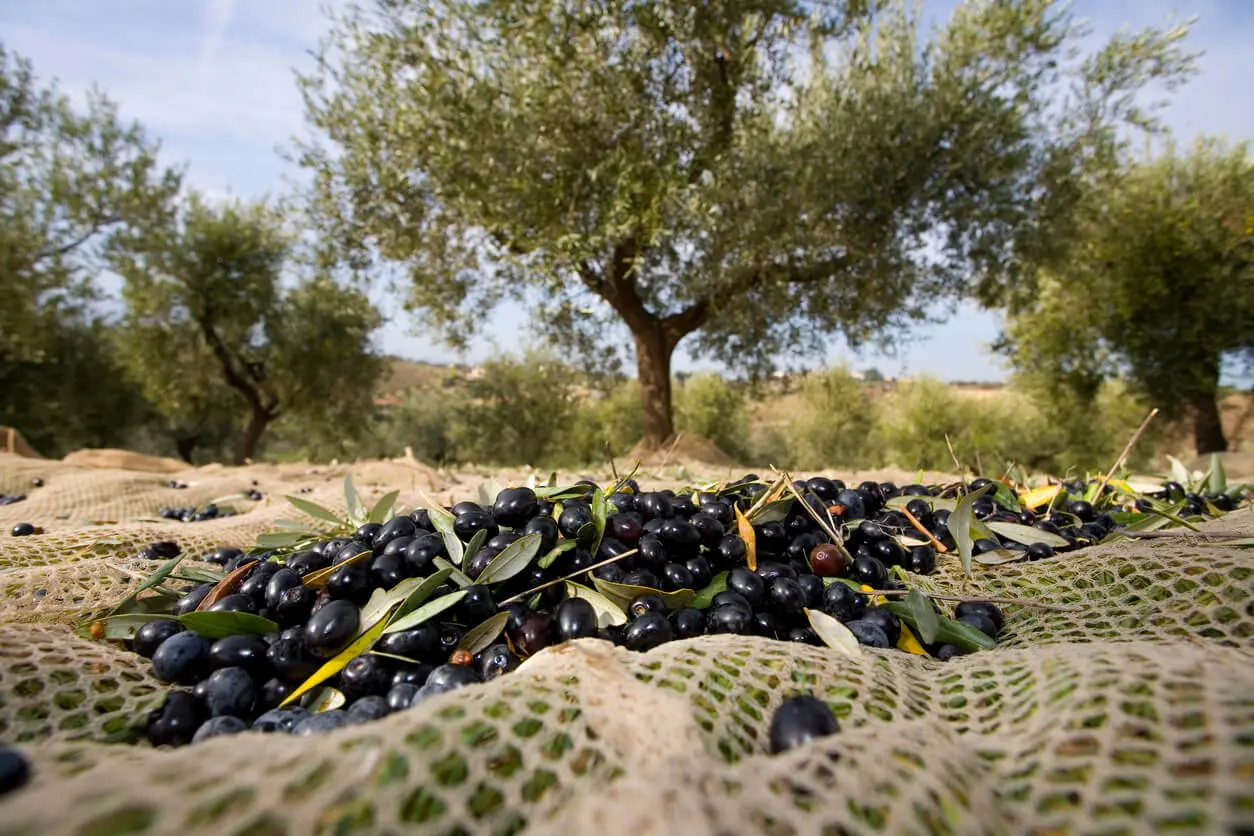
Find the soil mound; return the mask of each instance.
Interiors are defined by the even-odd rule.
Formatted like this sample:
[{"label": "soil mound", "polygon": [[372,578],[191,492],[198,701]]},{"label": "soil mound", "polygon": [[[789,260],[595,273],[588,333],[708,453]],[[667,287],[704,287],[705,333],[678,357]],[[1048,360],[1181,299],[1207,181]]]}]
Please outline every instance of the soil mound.
[{"label": "soil mound", "polygon": [[669,442],[657,448],[650,447],[645,439],[638,442],[623,459],[633,465],[638,461],[643,468],[658,468],[680,465],[689,466],[711,466],[719,468],[732,468],[740,466],[738,462],[711,441],[705,438],[681,433]]},{"label": "soil mound", "polygon": [[81,467],[101,469],[114,469],[155,473],[173,474],[188,470],[192,467],[184,462],[176,459],[146,455],[119,449],[83,449],[69,454],[62,459],[64,463]]}]

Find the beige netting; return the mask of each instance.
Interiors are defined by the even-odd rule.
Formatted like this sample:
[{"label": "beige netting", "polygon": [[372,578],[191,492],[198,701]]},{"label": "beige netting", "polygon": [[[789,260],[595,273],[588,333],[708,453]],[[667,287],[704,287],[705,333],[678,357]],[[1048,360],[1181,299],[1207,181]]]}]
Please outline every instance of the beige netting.
[{"label": "beige netting", "polygon": [[[134,558],[137,545],[173,536],[194,552],[220,544],[242,545],[288,511],[279,495],[309,486],[313,499],[334,505],[343,469],[216,469],[175,474],[189,489],[165,489],[166,476],[85,470],[50,462],[6,458],[0,471],[0,491],[27,490],[32,475],[47,481],[24,503],[0,508],[0,526],[27,519],[49,529],[37,538],[0,538],[0,741],[22,743],[35,768],[30,787],[0,801],[0,834],[212,833],[251,834],[440,832],[689,833],[1025,833],[1240,832],[1254,827],[1254,550],[1194,542],[1121,543],[1030,564],[984,568],[969,582],[948,566],[927,580],[934,590],[1035,599],[1064,609],[1008,608],[1004,640],[997,650],[941,663],[895,651],[872,651],[856,663],[825,649],[740,637],[705,637],[637,655],[590,639],[542,652],[508,677],[426,701],[421,707],[310,740],[250,734],[168,751],[109,743],[164,693],[134,654],[76,637],[67,624],[84,612],[113,601],[155,565]],[[779,756],[767,755],[766,726],[778,701],[802,689],[826,698],[842,720],[839,735]],[[270,500],[238,503],[241,516],[213,522],[156,525],[127,522],[164,504],[186,505],[247,489],[255,478]],[[466,499],[476,487],[400,463],[354,473],[372,495],[396,486],[414,503],[414,487]],[[1245,510],[1210,525],[1254,534],[1254,515]],[[82,528],[80,518],[112,523]]]}]

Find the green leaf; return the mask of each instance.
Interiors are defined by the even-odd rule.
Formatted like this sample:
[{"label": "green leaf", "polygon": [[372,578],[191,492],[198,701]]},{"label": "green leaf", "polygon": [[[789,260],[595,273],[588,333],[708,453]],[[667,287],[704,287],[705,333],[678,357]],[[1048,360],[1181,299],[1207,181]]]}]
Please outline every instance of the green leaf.
[{"label": "green leaf", "polygon": [[973,502],[991,489],[992,485],[986,485],[977,491],[967,494],[960,499],[950,517],[948,527],[958,547],[961,564],[964,572],[969,578],[972,574],[972,549],[973,541],[971,535],[972,524],[975,519],[973,508]]},{"label": "green leaf", "polygon": [[464,587],[472,585],[475,581],[455,567],[446,559],[442,557],[436,557],[433,561],[433,565],[438,569],[452,569],[451,573],[449,577],[458,587]]},{"label": "green leaf", "polygon": [[482,548],[487,539],[487,529],[479,529],[471,538],[465,548],[463,560],[463,565],[468,565],[473,558]]},{"label": "green leaf", "polygon": [[1024,551],[1009,549],[999,549],[973,555],[974,561],[982,565],[995,566],[1027,560],[1028,554]]},{"label": "green leaf", "polygon": [[457,604],[466,596],[467,592],[463,589],[442,596],[423,605],[412,612],[402,617],[394,619],[385,626],[384,634],[389,634],[411,629],[427,621]]},{"label": "green leaf", "polygon": [[1064,538],[1051,532],[1020,524],[1000,521],[991,521],[984,523],[990,530],[1003,537],[1024,545],[1031,545],[1037,542],[1045,543],[1056,548],[1069,546],[1069,542]]},{"label": "green leaf", "polygon": [[593,555],[597,554],[604,535],[608,513],[608,501],[605,494],[598,488],[593,491],[591,503],[591,510],[593,519],[592,523],[595,527],[595,532],[589,549]]},{"label": "green leaf", "polygon": [[351,473],[346,473],[344,481],[344,493],[346,501],[346,505],[349,516],[353,518],[359,518],[363,516],[365,512],[364,505],[357,491],[353,482]]},{"label": "green leaf", "polygon": [[1003,509],[1017,514],[1022,510],[1018,498],[1010,487],[999,481],[993,481],[992,485],[994,489],[994,501]]},{"label": "green leaf", "polygon": [[1217,495],[1225,493],[1227,489],[1227,481],[1221,457],[1218,453],[1212,453],[1210,465],[1209,492],[1213,495]]},{"label": "green leaf", "polygon": [[225,573],[212,571],[212,570],[189,566],[182,568],[178,573],[169,575],[169,580],[178,580],[196,583],[211,583],[216,584],[221,582],[225,578]]},{"label": "green leaf", "polygon": [[753,525],[758,526],[774,522],[783,522],[788,516],[796,499],[792,497],[787,497],[763,505],[753,514],[750,521]]},{"label": "green leaf", "polygon": [[957,501],[952,499],[940,497],[908,495],[898,495],[888,499],[885,503],[886,507],[897,509],[905,508],[913,500],[920,499],[927,503],[934,510],[947,510],[952,513],[957,508]]},{"label": "green leaf", "polygon": [[[444,584],[457,570],[450,565],[437,571],[425,579],[410,579],[417,581],[416,585],[406,592],[392,617],[394,621],[412,612],[428,600],[440,586]],[[398,584],[398,589],[405,584]]]},{"label": "green leaf", "polygon": [[179,620],[171,616],[153,613],[128,613],[126,614],[107,617],[98,621],[103,627],[104,632],[100,638],[115,640],[129,640],[133,639],[137,631],[146,623],[157,620],[167,620],[174,621]]},{"label": "green leaf", "polygon": [[309,538],[307,534],[295,531],[277,531],[262,533],[256,539],[256,545],[264,549],[279,549],[291,547]]},{"label": "green leaf", "polygon": [[626,611],[609,598],[597,591],[586,586],[567,580],[566,585],[567,598],[581,598],[589,602],[596,613],[598,627],[616,626],[624,624],[628,621]]},{"label": "green leaf", "polygon": [[913,588],[908,593],[904,601],[905,606],[909,609],[914,618],[914,622],[919,636],[924,643],[931,643],[935,640],[939,627],[939,617],[934,609],[930,599],[917,588]]},{"label": "green leaf", "polygon": [[542,535],[538,532],[524,536],[510,544],[491,560],[476,582],[485,585],[503,582],[514,577],[526,569],[537,554],[542,541]]},{"label": "green leaf", "polygon": [[[952,644],[968,652],[979,650],[994,650],[998,644],[993,639],[977,629],[962,622],[955,621],[944,616],[937,616],[938,625],[936,641],[943,644]],[[887,601],[879,605],[896,615],[912,627],[921,631],[911,610],[902,602]]]},{"label": "green leaf", "polygon": [[280,629],[278,624],[271,620],[251,613],[226,611],[198,611],[184,614],[177,619],[188,629],[209,638],[221,638],[234,635],[263,635],[276,632]]},{"label": "green leaf", "polygon": [[373,625],[337,655],[321,667],[279,704],[284,707],[293,703],[306,693],[339,673],[352,659],[368,650],[382,633],[387,624],[386,620],[380,620],[377,624]]},{"label": "green leaf", "polygon": [[293,495],[288,495],[284,498],[297,509],[309,516],[332,524],[336,526],[343,526],[346,522],[332,511],[320,505]]},{"label": "green leaf", "polygon": [[463,545],[454,530],[455,518],[451,513],[425,495],[420,492],[420,496],[427,504],[426,510],[433,525],[442,538],[450,560],[456,566],[463,565],[464,550]]},{"label": "green leaf", "polygon": [[577,547],[577,542],[574,540],[563,540],[555,545],[553,549],[545,555],[540,558],[537,564],[540,568],[545,569],[549,568],[557,559],[561,555]]},{"label": "green leaf", "polygon": [[1190,485],[1190,473],[1187,467],[1176,458],[1169,455],[1167,457],[1171,465],[1171,479],[1188,489]]},{"label": "green leaf", "polygon": [[837,650],[849,658],[857,659],[862,657],[862,651],[859,642],[852,632],[843,624],[833,617],[820,610],[807,608],[804,611],[812,628],[821,641],[827,646]]},{"label": "green leaf", "polygon": [[370,510],[367,517],[369,522],[383,524],[388,518],[388,514],[392,511],[401,491],[393,490],[380,498]]},{"label": "green leaf", "polygon": [[668,592],[646,587],[606,581],[594,576],[593,583],[598,590],[618,606],[626,610],[633,600],[643,595],[655,595],[660,596],[669,611],[689,606],[696,596],[695,591],[690,589],[681,589]]},{"label": "green leaf", "polygon": [[712,599],[719,593],[726,590],[729,571],[722,571],[712,576],[710,583],[698,592],[691,603],[693,607],[703,610],[709,609],[712,604]]},{"label": "green leaf", "polygon": [[510,612],[502,611],[493,615],[465,633],[458,643],[457,648],[466,650],[473,655],[481,652],[491,646],[504,630],[510,616]]}]

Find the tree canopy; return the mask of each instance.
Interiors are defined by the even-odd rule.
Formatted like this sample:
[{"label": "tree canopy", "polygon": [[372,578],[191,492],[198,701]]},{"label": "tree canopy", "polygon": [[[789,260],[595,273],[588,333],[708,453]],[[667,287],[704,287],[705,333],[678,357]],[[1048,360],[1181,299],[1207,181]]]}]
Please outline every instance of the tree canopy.
[{"label": "tree canopy", "polygon": [[347,436],[371,419],[370,393],[383,370],[383,360],[371,352],[371,337],[381,320],[377,311],[361,291],[341,286],[319,273],[289,289],[281,281],[293,262],[294,241],[281,211],[263,202],[212,205],[193,193],[168,224],[117,237],[109,249],[109,264],[123,279],[127,312],[118,338],[124,365],[176,435],[185,456],[202,440],[201,435],[225,424],[235,426],[237,463],[254,457],[266,428],[279,417],[308,418]]},{"label": "tree canopy", "polygon": [[1088,184],[1074,214],[1075,233],[1057,260],[1040,266],[1039,296],[1009,324],[1007,346],[1018,369],[1090,400],[1104,378],[1124,372],[1168,418],[1192,417],[1198,454],[1228,449],[1216,398],[1222,362],[1226,357],[1254,368],[1254,163],[1245,144],[1230,145],[1204,138],[1186,152],[1170,145],[1158,156],[1135,161]]},{"label": "tree canopy", "polygon": [[776,0],[693,3],[676,0],[541,0],[525,4],[476,0],[382,0],[336,19],[318,70],[302,80],[307,116],[317,136],[300,148],[300,161],[315,172],[311,209],[327,243],[326,262],[359,271],[396,266],[407,281],[409,306],[460,345],[504,298],[529,304],[543,330],[561,344],[597,354],[617,351],[605,323],[622,323],[632,332],[648,440],[657,444],[672,434],[670,359],[677,344],[688,337],[693,351],[754,372],[768,369],[782,357],[821,349],[838,336],[857,346],[925,315],[936,300],[971,290],[992,301],[1015,279],[1019,255],[1046,247],[1050,223],[1065,215],[1078,175],[1118,143],[1118,125],[1147,120],[1134,94],[1149,81],[1178,82],[1191,64],[1177,46],[1184,30],[1120,35],[1086,58],[1070,56],[1085,31],[1059,4],[1045,0],[963,3],[942,28],[928,34],[907,3],[895,0],[811,4]]},{"label": "tree canopy", "polygon": [[157,163],[158,146],[138,125],[121,122],[114,104],[96,91],[88,96],[85,107],[77,108],[52,84],[41,84],[28,61],[0,45],[0,422],[18,425],[37,447],[51,453],[67,446],[108,444],[120,440],[114,428],[138,421],[135,393],[120,380],[101,317],[96,279],[104,246],[119,232],[162,222],[180,186],[180,173]]}]

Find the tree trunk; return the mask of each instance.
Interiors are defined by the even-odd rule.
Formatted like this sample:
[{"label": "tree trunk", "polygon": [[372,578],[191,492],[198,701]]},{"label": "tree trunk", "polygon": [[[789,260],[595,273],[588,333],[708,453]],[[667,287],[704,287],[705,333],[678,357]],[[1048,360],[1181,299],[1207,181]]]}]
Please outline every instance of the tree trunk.
[{"label": "tree trunk", "polygon": [[249,459],[255,459],[257,448],[266,428],[273,417],[268,410],[253,407],[248,424],[238,446],[235,465],[245,465]]},{"label": "tree trunk", "polygon": [[672,392],[670,371],[674,345],[666,336],[660,322],[654,321],[648,329],[634,333],[637,359],[638,377],[641,388],[644,424],[644,438],[647,446],[657,449],[674,437],[672,410]]},{"label": "tree trunk", "polygon": [[1199,393],[1192,399],[1192,407],[1194,415],[1194,430],[1197,454],[1202,455],[1214,452],[1223,452],[1228,449],[1217,401],[1216,390],[1205,393]]},{"label": "tree trunk", "polygon": [[175,443],[178,454],[181,459],[189,464],[194,464],[193,459],[193,451],[198,445],[198,435],[191,437],[179,437],[175,438]]}]

